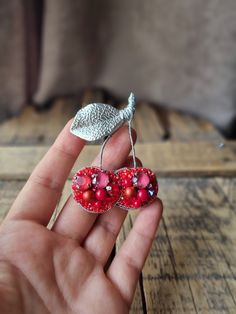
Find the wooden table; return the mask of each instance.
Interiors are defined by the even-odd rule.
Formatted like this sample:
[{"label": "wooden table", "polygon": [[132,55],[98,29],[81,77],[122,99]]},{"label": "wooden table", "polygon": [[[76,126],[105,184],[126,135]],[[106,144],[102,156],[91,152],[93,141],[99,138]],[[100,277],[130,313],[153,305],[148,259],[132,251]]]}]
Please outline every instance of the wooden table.
[{"label": "wooden table", "polygon": [[[236,313],[236,142],[225,141],[216,129],[209,123],[178,113],[164,110],[159,107],[155,108],[149,104],[140,104],[137,109],[134,125],[138,133],[137,154],[143,161],[146,166],[156,171],[159,182],[160,192],[165,208],[163,217],[149,257],[142,272],[130,313]],[[24,184],[34,166],[41,158],[67,120],[75,114],[79,100],[68,101],[60,100],[47,112],[37,113],[29,106],[21,115],[0,125],[0,212],[1,220],[5,216],[12,202]],[[88,163],[98,150],[98,146],[87,146],[72,172]],[[129,213],[117,241],[116,248],[118,250],[133,224],[136,212]],[[86,92],[82,102],[104,101],[102,93]],[[68,178],[57,212],[59,211],[70,192],[70,178]]]}]

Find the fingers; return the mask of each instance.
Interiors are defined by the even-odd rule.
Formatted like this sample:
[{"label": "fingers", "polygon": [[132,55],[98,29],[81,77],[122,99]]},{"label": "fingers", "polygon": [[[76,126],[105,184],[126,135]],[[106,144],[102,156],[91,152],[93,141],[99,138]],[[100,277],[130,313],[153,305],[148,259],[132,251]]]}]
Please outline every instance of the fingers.
[{"label": "fingers", "polygon": [[[93,225],[98,215],[91,213],[89,213],[82,209],[74,200],[72,196],[70,196],[67,201],[53,227],[52,230],[65,236],[75,239],[80,243],[82,243]],[[113,170],[121,167],[125,162],[129,153],[131,148],[130,143],[127,127],[122,127],[115,133],[107,143],[104,151],[103,160],[103,165],[104,169]],[[99,154],[94,161],[92,165],[95,166],[99,166],[100,160]],[[136,139],[136,134],[137,133],[133,132],[134,142]]]},{"label": "fingers", "polygon": [[140,273],[143,267],[150,250],[153,239],[155,238],[156,230],[158,226],[162,215],[163,207],[161,201],[158,199],[146,208],[141,209],[133,227],[128,236],[115,257],[108,270],[107,275],[108,277],[118,289],[128,304],[131,304]]},{"label": "fingers", "polygon": [[47,225],[60,196],[65,182],[70,172],[73,165],[84,145],[84,140],[81,139],[71,134],[69,130],[72,121],[69,121],[49,150],[33,171],[29,179],[15,201],[6,219],[26,219],[35,221],[41,224]]},{"label": "fingers", "polygon": [[[101,262],[104,267],[111,253],[117,237],[127,214],[127,211],[115,206],[113,209],[104,214],[99,216],[96,221],[85,240],[83,246],[100,262]],[[133,161],[132,156],[129,156],[126,161],[125,164],[126,167],[130,167],[133,165]],[[136,157],[137,166],[142,166],[141,161]]]}]

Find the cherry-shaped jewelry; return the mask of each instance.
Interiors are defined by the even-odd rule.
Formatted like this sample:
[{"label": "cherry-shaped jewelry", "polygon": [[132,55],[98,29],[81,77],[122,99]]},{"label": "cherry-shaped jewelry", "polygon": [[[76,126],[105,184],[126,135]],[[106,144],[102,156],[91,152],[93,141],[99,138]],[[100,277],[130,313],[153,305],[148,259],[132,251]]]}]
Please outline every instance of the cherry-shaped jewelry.
[{"label": "cherry-shaped jewelry", "polygon": [[135,167],[131,168],[124,168],[117,171],[118,177],[119,177],[118,182],[121,191],[121,195],[118,201],[117,205],[122,208],[127,210],[132,209],[136,209],[149,204],[156,198],[158,190],[158,186],[155,174],[151,170],[147,168],[139,167]]},{"label": "cherry-shaped jewelry", "polygon": [[[100,167],[86,167],[78,171],[74,176],[72,180],[72,193],[76,202],[86,210],[93,213],[103,213],[112,208],[115,204],[122,208],[127,210],[134,209],[150,204],[156,198],[158,191],[158,186],[155,174],[149,169],[142,167],[136,167],[136,162],[135,151],[131,131],[131,125],[135,109],[135,96],[131,93],[128,100],[128,104],[126,108],[119,110],[109,105],[98,103],[90,104],[77,112],[71,127],[71,133],[84,139],[90,141],[94,141],[106,137],[101,149],[100,162]],[[108,140],[115,131],[126,121],[128,121],[133,160],[133,167],[120,169],[114,172],[103,169],[102,165],[104,148]]]},{"label": "cherry-shaped jewelry", "polygon": [[118,176],[113,172],[104,170],[98,167],[85,167],[77,172],[74,176],[72,180],[72,193],[75,200],[80,205],[86,210],[93,213],[103,213],[107,211],[113,207],[118,200],[120,196],[120,189],[118,183]]},{"label": "cherry-shaped jewelry", "polygon": [[120,187],[120,191],[121,195],[117,203],[118,206],[126,210],[135,209],[142,207],[149,204],[156,198],[158,191],[158,185],[157,181],[156,176],[150,169],[142,167],[136,167],[136,161],[135,150],[131,132],[132,117],[128,122],[129,126],[129,133],[132,151],[133,163],[133,168],[124,168],[120,169],[116,172],[118,176],[118,183]]},{"label": "cherry-shaped jewelry", "polygon": [[130,120],[135,109],[135,99],[133,94],[131,93],[128,100],[128,104],[126,108],[119,110],[109,105],[97,103],[90,104],[77,112],[71,127],[71,133],[88,141],[94,141],[107,137],[103,143],[100,156],[100,167],[86,167],[78,171],[74,176],[72,180],[72,194],[76,202],[85,210],[92,213],[103,213],[109,210],[116,204],[120,197],[120,187],[118,183],[118,176],[115,172],[104,170],[102,165],[104,148],[108,140],[112,134],[116,130],[126,121]]}]

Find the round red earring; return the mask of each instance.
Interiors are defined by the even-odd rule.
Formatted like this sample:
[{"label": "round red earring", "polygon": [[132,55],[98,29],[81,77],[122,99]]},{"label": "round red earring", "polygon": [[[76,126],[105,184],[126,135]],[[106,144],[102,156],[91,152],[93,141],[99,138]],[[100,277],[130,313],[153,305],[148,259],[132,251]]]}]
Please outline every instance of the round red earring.
[{"label": "round red earring", "polygon": [[120,196],[120,189],[118,183],[118,175],[111,171],[107,171],[97,167],[85,167],[77,172],[74,176],[72,180],[72,193],[74,198],[76,202],[82,206],[86,211],[94,213],[103,213],[107,211],[113,207],[118,200]]},{"label": "round red earring", "polygon": [[117,203],[118,206],[126,210],[139,208],[149,204],[156,198],[158,191],[158,185],[155,174],[149,169],[141,167],[136,167],[132,168],[124,168],[117,171],[118,176],[119,178],[118,182],[121,190],[120,191],[121,195]]}]

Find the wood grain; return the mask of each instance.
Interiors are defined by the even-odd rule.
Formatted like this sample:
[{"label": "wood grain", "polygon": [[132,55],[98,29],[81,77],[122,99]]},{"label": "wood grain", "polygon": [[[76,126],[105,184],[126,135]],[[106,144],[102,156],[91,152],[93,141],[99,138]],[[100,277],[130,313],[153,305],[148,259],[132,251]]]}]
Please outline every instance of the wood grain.
[{"label": "wood grain", "polygon": [[53,143],[57,135],[67,122],[69,119],[73,118],[80,107],[90,102],[103,101],[103,94],[99,91],[85,90],[81,97],[59,99],[53,103],[49,109],[40,111],[37,111],[34,107],[30,106],[25,107],[21,114],[8,120],[7,120],[0,124],[0,145],[49,145]]},{"label": "wood grain", "polygon": [[[236,201],[228,197],[224,189],[228,189],[236,196],[236,179],[224,179],[224,188],[221,187],[221,178],[163,178],[159,180],[161,197],[165,207],[164,214],[156,240],[153,244],[151,252],[143,271],[143,284],[147,313],[236,313],[235,287],[236,283],[236,253],[234,249],[236,244]],[[131,214],[126,221],[121,233],[125,231],[125,235],[133,222],[135,218]]]},{"label": "wood grain", "polygon": [[1,222],[8,212],[12,204],[19,192],[22,188],[25,182],[26,181],[17,181],[13,180],[15,181],[0,181],[0,224]]},{"label": "wood grain", "polygon": [[[159,177],[166,176],[211,176],[215,175],[232,176],[236,176],[236,142],[225,142],[225,147],[220,149],[212,143],[202,142],[193,142],[189,143],[183,142],[158,142],[156,143],[141,143],[136,145],[137,156],[144,161],[146,167],[150,168],[157,173]],[[0,179],[27,179],[35,166],[43,156],[49,147],[29,146],[22,147],[10,146],[0,147]],[[82,167],[89,164],[99,152],[100,146],[87,146],[82,152],[73,169],[71,175],[77,170]]]},{"label": "wood grain", "polygon": [[138,142],[143,143],[158,141],[161,141],[165,136],[165,131],[159,120],[154,108],[150,104],[146,103],[139,103],[137,106],[134,118],[133,125],[133,126],[137,133],[138,137]]},{"label": "wood grain", "polygon": [[170,132],[170,137],[172,141],[212,141],[219,142],[222,140],[222,136],[218,130],[209,122],[203,119],[196,118],[186,114],[173,111],[168,111],[168,120]]},{"label": "wood grain", "polygon": [[[40,112],[36,111],[34,107],[30,106],[25,107],[21,114],[6,121],[0,124],[0,145],[49,145],[53,143],[57,135],[64,126],[68,120],[76,114],[77,110],[89,103],[94,102],[104,102],[116,105],[113,99],[106,99],[103,93],[99,90],[95,91],[88,89],[79,97],[67,98],[56,100],[49,109]],[[137,104],[137,109],[135,115],[133,124],[138,134],[138,142],[145,142],[162,141],[166,139],[170,139],[174,141],[191,141],[194,139],[204,141],[215,141],[216,144],[222,140],[222,136],[209,122],[176,112],[171,111],[143,102]],[[120,108],[126,104],[120,104]]]}]

